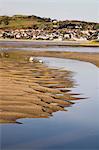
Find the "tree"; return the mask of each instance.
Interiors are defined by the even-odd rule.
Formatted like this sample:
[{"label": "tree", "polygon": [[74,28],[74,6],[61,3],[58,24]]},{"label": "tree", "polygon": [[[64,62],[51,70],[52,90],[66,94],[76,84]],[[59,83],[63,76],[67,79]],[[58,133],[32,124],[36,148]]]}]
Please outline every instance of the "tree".
[{"label": "tree", "polygon": [[9,17],[8,16],[4,16],[3,20],[1,21],[5,24],[3,25],[8,25],[10,20],[9,21]]}]

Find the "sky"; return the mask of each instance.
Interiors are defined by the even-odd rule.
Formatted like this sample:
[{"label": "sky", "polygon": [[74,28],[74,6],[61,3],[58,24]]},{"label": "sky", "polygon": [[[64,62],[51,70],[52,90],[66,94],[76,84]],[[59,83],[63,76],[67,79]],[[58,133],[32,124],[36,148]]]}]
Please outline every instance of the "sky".
[{"label": "sky", "polygon": [[48,17],[53,19],[64,20],[77,20],[88,21],[99,22],[99,0],[0,0],[0,15],[6,15],[10,16],[18,14],[29,15],[36,15],[42,17]]}]

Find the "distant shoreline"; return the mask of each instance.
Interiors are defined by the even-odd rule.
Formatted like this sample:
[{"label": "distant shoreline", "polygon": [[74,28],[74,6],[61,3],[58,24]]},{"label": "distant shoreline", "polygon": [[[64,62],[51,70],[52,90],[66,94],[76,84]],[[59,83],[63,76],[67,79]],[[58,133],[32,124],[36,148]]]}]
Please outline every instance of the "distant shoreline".
[{"label": "distant shoreline", "polygon": [[[34,44],[32,46],[38,45],[39,47],[39,45],[42,46],[64,46],[79,47],[99,47],[99,42],[93,41],[80,41],[82,40],[76,41],[66,41],[52,40],[32,40],[28,39],[30,40],[26,39],[27,40],[23,39],[0,39],[0,44],[4,42],[4,43],[7,42],[25,42],[23,43],[30,42]],[[40,44],[44,44],[45,45],[40,45]],[[1,45],[0,45],[1,48],[3,46]]]}]

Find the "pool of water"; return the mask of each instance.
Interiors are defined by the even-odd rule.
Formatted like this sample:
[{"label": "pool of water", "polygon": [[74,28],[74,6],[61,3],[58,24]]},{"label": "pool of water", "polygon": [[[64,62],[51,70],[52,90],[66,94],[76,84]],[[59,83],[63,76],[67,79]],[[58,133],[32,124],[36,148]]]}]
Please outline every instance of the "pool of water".
[{"label": "pool of water", "polygon": [[99,149],[99,121],[98,117],[99,111],[99,69],[94,65],[90,63],[86,62],[79,61],[66,59],[52,58],[42,57],[43,61],[50,67],[57,68],[61,68],[73,71],[74,73],[73,79],[76,81],[77,86],[74,88],[72,88],[72,92],[78,93],[79,92],[82,96],[83,97],[87,97],[86,99],[82,100],[76,101],[74,105],[71,107],[66,108],[67,112],[60,111],[53,114],[53,117],[51,117],[47,119],[24,119],[16,120],[24,124],[8,124],[0,125],[1,133],[1,146],[2,150],[57,150],[66,150],[70,149],[74,150],[85,149],[91,150],[89,149]]}]

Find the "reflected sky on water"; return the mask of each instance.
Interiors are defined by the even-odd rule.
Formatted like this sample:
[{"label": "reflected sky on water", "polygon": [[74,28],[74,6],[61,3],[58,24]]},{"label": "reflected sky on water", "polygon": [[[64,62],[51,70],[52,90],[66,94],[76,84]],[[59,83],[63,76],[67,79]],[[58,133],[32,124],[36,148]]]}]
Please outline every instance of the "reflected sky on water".
[{"label": "reflected sky on water", "polygon": [[82,94],[82,96],[87,97],[87,99],[76,101],[74,105],[71,107],[66,108],[67,112],[60,111],[53,114],[53,117],[46,119],[24,119],[16,120],[24,124],[10,124],[0,125],[2,130],[2,144],[1,142],[2,149],[11,150],[28,150],[49,150],[76,149],[98,149],[99,147],[99,121],[98,117],[99,111],[99,69],[94,65],[90,63],[79,61],[54,58],[49,58],[43,57],[42,60],[50,67],[58,68],[62,68],[73,71],[74,73],[73,79],[75,80],[78,85],[74,88],[72,88],[72,92],[78,93],[78,92]]}]

